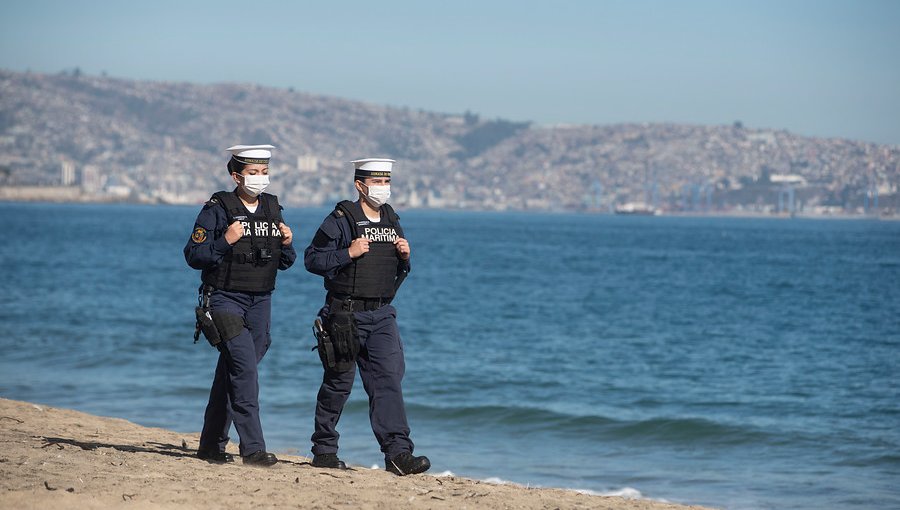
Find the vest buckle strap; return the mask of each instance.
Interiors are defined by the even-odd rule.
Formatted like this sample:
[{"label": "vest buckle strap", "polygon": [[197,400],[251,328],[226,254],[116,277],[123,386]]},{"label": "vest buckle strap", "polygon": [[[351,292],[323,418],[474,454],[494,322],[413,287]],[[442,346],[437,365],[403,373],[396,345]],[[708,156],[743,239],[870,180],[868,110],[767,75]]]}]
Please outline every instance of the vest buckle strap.
[{"label": "vest buckle strap", "polygon": [[261,248],[255,248],[252,253],[231,253],[226,260],[228,260],[234,263],[245,264],[254,264],[259,263],[259,265],[264,265],[273,258],[272,251],[270,248],[263,247]]}]

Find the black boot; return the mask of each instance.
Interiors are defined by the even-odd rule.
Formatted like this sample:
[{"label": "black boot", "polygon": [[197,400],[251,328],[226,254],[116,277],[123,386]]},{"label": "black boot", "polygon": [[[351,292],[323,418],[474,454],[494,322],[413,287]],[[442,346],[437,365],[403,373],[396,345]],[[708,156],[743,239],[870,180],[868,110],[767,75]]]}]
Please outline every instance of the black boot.
[{"label": "black boot", "polygon": [[414,456],[409,452],[403,452],[385,461],[386,470],[400,476],[422,473],[428,470],[431,466],[429,459],[424,456]]},{"label": "black boot", "polygon": [[338,458],[336,454],[332,453],[321,454],[315,455],[311,463],[312,467],[324,468],[339,469],[343,470],[348,469],[345,463]]},{"label": "black boot", "polygon": [[210,463],[234,463],[234,458],[232,454],[215,450],[199,449],[197,452],[197,457],[202,460],[205,460]]},{"label": "black boot", "polygon": [[242,457],[243,464],[248,465],[252,465],[268,467],[276,464],[278,460],[275,455],[264,451],[259,451],[252,454]]}]

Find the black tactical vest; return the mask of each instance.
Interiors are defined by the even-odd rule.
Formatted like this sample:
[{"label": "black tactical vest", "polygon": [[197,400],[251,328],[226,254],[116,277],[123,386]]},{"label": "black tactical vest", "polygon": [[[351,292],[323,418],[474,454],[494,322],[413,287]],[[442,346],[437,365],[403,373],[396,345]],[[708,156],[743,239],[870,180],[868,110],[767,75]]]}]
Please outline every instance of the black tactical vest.
[{"label": "black tactical vest", "polygon": [[342,201],[336,207],[337,214],[346,216],[350,224],[353,238],[365,237],[370,240],[369,251],[356,259],[337,274],[335,278],[326,281],[325,286],[330,292],[358,299],[389,299],[394,296],[400,263],[399,255],[393,242],[402,235],[398,217],[392,208],[386,204],[380,207],[381,221],[373,224],[365,215],[360,204],[356,202]]},{"label": "black tactical vest", "polygon": [[236,242],[218,265],[202,274],[202,281],[220,290],[250,292],[267,292],[273,290],[281,257],[281,242],[283,238],[278,226],[281,221],[281,209],[276,196],[264,193],[259,195],[259,204],[255,213],[250,213],[234,192],[221,191],[214,194],[212,199],[216,200],[225,208],[228,226],[235,221],[240,221],[244,228],[244,235]]}]

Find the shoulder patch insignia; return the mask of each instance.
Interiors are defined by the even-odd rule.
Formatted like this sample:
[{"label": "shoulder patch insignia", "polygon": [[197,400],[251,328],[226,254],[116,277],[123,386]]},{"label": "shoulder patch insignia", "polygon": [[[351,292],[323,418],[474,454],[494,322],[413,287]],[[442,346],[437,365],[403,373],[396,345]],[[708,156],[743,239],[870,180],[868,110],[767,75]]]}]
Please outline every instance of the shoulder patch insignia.
[{"label": "shoulder patch insignia", "polygon": [[193,242],[199,244],[205,242],[207,238],[207,234],[206,230],[201,227],[197,227],[192,234],[191,238]]}]

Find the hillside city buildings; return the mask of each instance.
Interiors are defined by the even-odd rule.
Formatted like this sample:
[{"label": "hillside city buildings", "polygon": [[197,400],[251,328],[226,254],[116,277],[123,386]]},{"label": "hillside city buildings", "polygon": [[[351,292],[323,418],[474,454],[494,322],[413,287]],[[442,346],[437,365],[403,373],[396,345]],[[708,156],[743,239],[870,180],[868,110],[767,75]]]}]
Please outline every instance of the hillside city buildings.
[{"label": "hillside city buildings", "polygon": [[270,143],[276,146],[271,164],[272,190],[286,204],[294,206],[330,205],[353,194],[348,161],[360,157],[392,157],[398,161],[394,174],[394,201],[400,207],[689,214],[897,215],[900,208],[900,147],[845,140],[802,137],[782,130],[746,128],[738,122],[721,127],[666,124],[626,124],[603,126],[534,126],[526,122],[481,119],[473,113],[444,114],[388,107],[247,84],[201,85],[134,81],[69,74],[47,75],[0,71],[0,148],[6,156],[0,166],[0,200],[130,201],[149,203],[202,203],[215,191],[229,186],[224,148],[235,143]]}]

